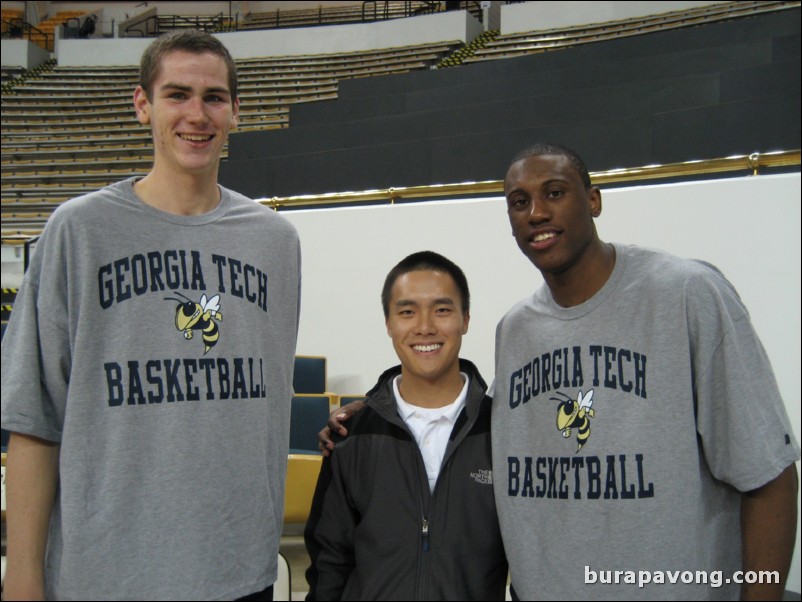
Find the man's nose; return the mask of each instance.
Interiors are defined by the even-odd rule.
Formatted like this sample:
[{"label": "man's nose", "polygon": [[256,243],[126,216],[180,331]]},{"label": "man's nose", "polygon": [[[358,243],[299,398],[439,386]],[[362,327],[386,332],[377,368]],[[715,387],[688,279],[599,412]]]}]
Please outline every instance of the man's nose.
[{"label": "man's nose", "polygon": [[186,103],[187,118],[193,122],[202,122],[206,120],[206,113],[203,99],[199,98],[192,98]]},{"label": "man's nose", "polygon": [[532,223],[541,223],[550,219],[551,215],[550,207],[549,206],[545,199],[535,196],[532,200],[529,210],[528,220]]},{"label": "man's nose", "polygon": [[436,326],[432,315],[427,312],[419,312],[418,319],[416,325],[416,332],[419,334],[433,334],[436,330]]}]

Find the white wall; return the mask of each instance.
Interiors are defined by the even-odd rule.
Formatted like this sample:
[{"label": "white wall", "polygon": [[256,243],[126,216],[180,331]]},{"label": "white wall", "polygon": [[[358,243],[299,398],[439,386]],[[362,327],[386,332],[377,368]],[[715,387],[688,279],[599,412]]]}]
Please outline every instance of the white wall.
[{"label": "white wall", "polygon": [[50,57],[50,53],[30,41],[22,39],[3,39],[0,43],[0,52],[2,55],[2,66],[15,67],[22,67],[26,69],[31,69],[47,61]]},{"label": "white wall", "polygon": [[8,245],[2,244],[2,288],[19,288],[24,275],[23,264],[24,253],[22,245]]},{"label": "white wall", "polygon": [[[458,11],[371,23],[289,29],[277,29],[214,34],[222,40],[235,59],[269,56],[284,56],[350,52],[455,40],[469,42],[482,33],[482,25],[466,11]],[[59,66],[101,66],[138,65],[142,52],[153,39],[131,38],[116,39],[59,40],[57,58]]]},{"label": "white wall", "polygon": [[[288,211],[282,213],[299,229],[303,250],[303,298],[298,353],[328,356],[328,389],[341,394],[362,394],[373,385],[378,374],[398,362],[385,329],[379,296],[384,277],[394,264],[411,252],[427,248],[444,254],[464,268],[472,289],[471,329],[463,342],[463,356],[474,361],[488,381],[493,377],[494,329],[498,320],[513,303],[531,293],[543,280],[519,251],[511,235],[502,198],[352,208]],[[604,211],[596,223],[603,240],[640,244],[665,249],[679,255],[704,259],[718,266],[736,287],[748,308],[774,367],[796,435],[800,439],[800,253],[800,174],[750,177],[700,182],[604,190]],[[787,589],[800,592],[799,535],[797,531],[797,550]]]},{"label": "white wall", "polygon": [[153,42],[153,38],[103,38],[86,40],[64,39],[58,39],[57,44],[57,56],[58,66],[63,67],[88,66],[125,66],[138,65],[142,54],[149,44]]},{"label": "white wall", "polygon": [[506,34],[563,27],[582,24],[597,23],[667,12],[700,6],[721,3],[713,1],[675,1],[661,2],[639,1],[577,1],[572,2],[554,1],[533,1],[503,6],[501,13],[501,33]]},{"label": "white wall", "polygon": [[259,56],[296,55],[347,52],[457,40],[467,43],[482,33],[482,25],[465,10],[451,13],[443,13],[369,23],[350,24],[299,29],[277,29],[218,34],[235,59]]}]

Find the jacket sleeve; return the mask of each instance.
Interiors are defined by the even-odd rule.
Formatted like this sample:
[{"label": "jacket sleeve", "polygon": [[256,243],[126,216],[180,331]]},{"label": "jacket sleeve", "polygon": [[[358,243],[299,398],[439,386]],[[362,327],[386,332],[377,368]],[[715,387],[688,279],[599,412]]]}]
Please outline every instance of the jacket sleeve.
[{"label": "jacket sleeve", "polygon": [[358,521],[358,515],[350,502],[342,472],[341,456],[346,453],[338,449],[330,458],[324,459],[313,500],[310,516],[305,529],[304,536],[311,563],[306,575],[310,590],[306,600],[340,600],[349,578],[355,567],[354,544],[354,531]]}]

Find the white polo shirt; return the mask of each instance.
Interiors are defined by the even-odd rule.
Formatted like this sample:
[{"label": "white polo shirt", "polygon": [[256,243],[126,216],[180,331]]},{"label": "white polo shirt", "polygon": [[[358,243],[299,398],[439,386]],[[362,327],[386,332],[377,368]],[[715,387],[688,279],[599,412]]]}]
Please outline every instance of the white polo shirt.
[{"label": "white polo shirt", "polygon": [[437,408],[424,408],[407,403],[401,396],[398,385],[401,375],[397,376],[393,381],[393,386],[398,412],[412,433],[422,454],[431,491],[433,491],[440,471],[444,454],[457,417],[464,406],[467,395],[469,379],[465,373],[461,373],[463,381],[463,387],[456,399],[448,405]]}]

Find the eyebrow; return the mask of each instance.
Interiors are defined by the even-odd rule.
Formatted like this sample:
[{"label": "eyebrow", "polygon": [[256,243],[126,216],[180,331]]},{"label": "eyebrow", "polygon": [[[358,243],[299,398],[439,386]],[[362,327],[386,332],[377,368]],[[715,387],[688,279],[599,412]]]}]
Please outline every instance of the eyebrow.
[{"label": "eyebrow", "polygon": [[[541,183],[539,187],[543,187],[555,184],[570,184],[570,179],[558,177],[554,177]],[[524,188],[520,186],[516,186],[516,187],[507,192],[505,192],[505,196],[509,196],[511,194],[515,192],[525,192]]]},{"label": "eyebrow", "polygon": [[[416,306],[420,304],[413,300],[407,299],[399,299],[395,304],[396,307],[401,307]],[[454,299],[447,297],[442,298],[438,298],[433,300],[433,305],[455,305]]]},{"label": "eyebrow", "polygon": [[[190,86],[182,85],[168,82],[159,88],[163,91],[168,90],[174,90],[184,92],[192,92],[193,88]],[[224,87],[213,87],[204,90],[202,94],[208,94],[212,93],[230,95],[230,91]]]}]

